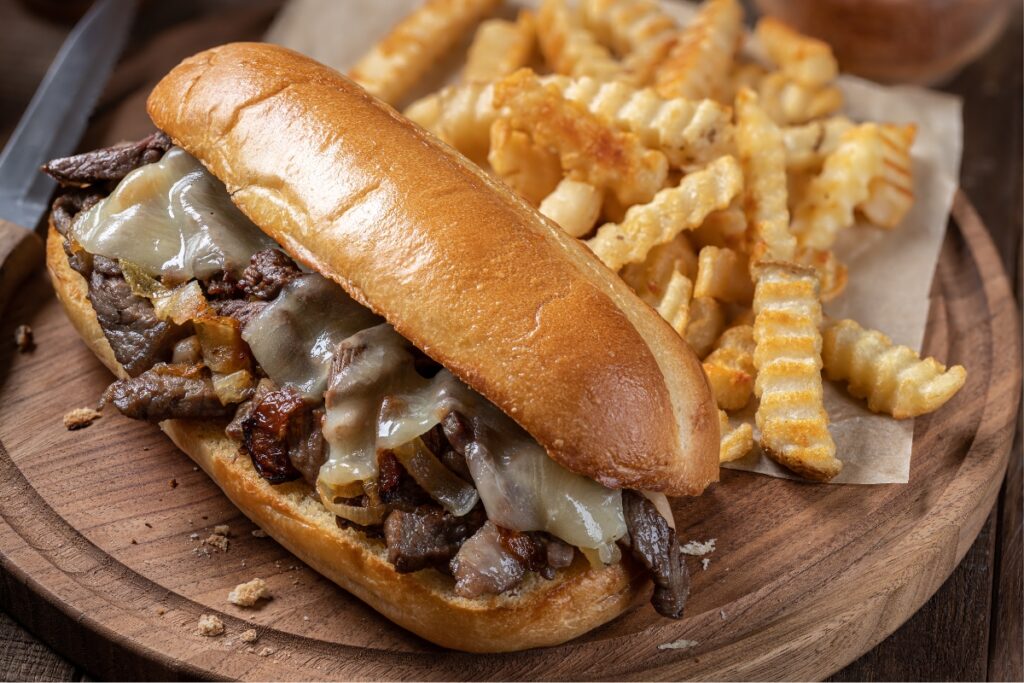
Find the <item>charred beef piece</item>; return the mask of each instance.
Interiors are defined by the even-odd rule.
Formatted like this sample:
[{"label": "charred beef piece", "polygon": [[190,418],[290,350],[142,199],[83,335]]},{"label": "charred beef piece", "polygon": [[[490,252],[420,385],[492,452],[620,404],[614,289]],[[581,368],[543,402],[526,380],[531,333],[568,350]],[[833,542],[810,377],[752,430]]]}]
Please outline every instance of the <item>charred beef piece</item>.
[{"label": "charred beef piece", "polygon": [[519,584],[525,576],[526,568],[519,557],[508,549],[502,539],[502,530],[489,520],[485,525],[463,544],[451,563],[451,570],[456,580],[455,593],[463,597],[474,598],[484,595],[493,595],[502,593]]},{"label": "charred beef piece", "polygon": [[378,492],[381,502],[400,510],[410,512],[423,505],[431,504],[433,501],[429,494],[417,483],[393,454],[388,451],[383,451],[378,454]]},{"label": "charred beef piece", "polygon": [[119,181],[136,168],[159,160],[172,145],[170,138],[161,132],[156,132],[135,143],[105,148],[85,153],[53,160],[43,165],[42,170],[64,186],[83,186],[105,181]]},{"label": "charred beef piece", "polygon": [[267,304],[267,302],[261,301],[248,301],[244,299],[226,299],[224,300],[212,302],[215,309],[219,315],[230,317],[238,321],[243,328],[254,317],[260,313]]},{"label": "charred beef piece", "polygon": [[690,582],[687,569],[674,531],[652,502],[641,494],[630,490],[624,490],[622,498],[629,539],[629,548],[633,556],[650,571],[655,585],[652,603],[658,613],[669,618],[677,619],[682,617],[685,604],[689,594]]},{"label": "charred beef piece", "polygon": [[284,285],[292,279],[301,275],[301,271],[292,259],[278,249],[270,248],[256,252],[251,258],[250,264],[246,267],[238,284],[242,291],[252,296],[265,301],[269,301],[277,297]]},{"label": "charred beef piece", "polygon": [[243,299],[245,294],[239,282],[231,273],[222,271],[215,274],[201,284],[207,299],[212,301],[233,300]]},{"label": "charred beef piece", "polygon": [[170,364],[160,363],[136,377],[116,381],[108,387],[103,396],[103,402],[112,402],[121,413],[131,418],[156,422],[168,419],[195,419],[218,418],[230,415],[233,407],[222,405],[214,392],[212,383],[201,365]]},{"label": "charred beef piece", "polygon": [[388,553],[388,559],[398,572],[407,573],[430,567],[446,570],[450,561],[457,553],[465,540],[474,534],[485,522],[486,516],[480,505],[463,517],[455,517],[435,505],[424,505],[411,511],[395,510],[385,519],[384,530]]},{"label": "charred beef piece", "polygon": [[287,433],[288,456],[294,468],[299,471],[306,482],[315,487],[320,468],[326,462],[328,455],[327,445],[323,436],[322,427],[324,408],[318,408],[311,410],[304,410],[294,413],[291,418]]},{"label": "charred beef piece", "polygon": [[257,472],[270,483],[281,483],[298,478],[302,474],[292,463],[289,454],[289,443],[292,437],[297,441],[303,440],[302,435],[290,435],[299,414],[311,411],[300,394],[291,387],[267,390],[267,384],[261,383],[261,388],[253,398],[246,415],[240,415],[239,421],[243,447],[250,456]]},{"label": "charred beef piece", "polygon": [[92,266],[88,279],[88,297],[94,309],[101,328],[110,344],[117,360],[131,377],[137,376],[157,362],[168,358],[174,343],[183,336],[182,328],[158,319],[149,300],[134,295],[124,278],[119,265],[114,261],[103,256],[93,255]]}]

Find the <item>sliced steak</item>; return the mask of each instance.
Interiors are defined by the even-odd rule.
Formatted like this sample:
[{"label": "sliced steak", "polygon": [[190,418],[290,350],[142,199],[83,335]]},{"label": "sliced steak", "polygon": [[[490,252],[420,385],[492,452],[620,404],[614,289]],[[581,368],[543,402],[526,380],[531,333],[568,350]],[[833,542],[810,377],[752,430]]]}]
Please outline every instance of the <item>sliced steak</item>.
[{"label": "sliced steak", "polygon": [[102,400],[112,402],[121,413],[131,418],[157,422],[167,419],[202,419],[227,417],[233,412],[233,407],[222,405],[214,392],[212,383],[201,365],[170,364],[160,363],[136,377],[115,381],[105,392]]},{"label": "sliced steak", "polygon": [[451,569],[456,581],[455,590],[456,594],[468,598],[500,594],[519,584],[525,575],[526,569],[522,560],[503,543],[502,531],[490,520],[465,542],[451,563]]},{"label": "sliced steak", "polygon": [[271,248],[258,251],[251,257],[250,264],[246,267],[238,284],[241,290],[250,295],[265,301],[269,301],[277,297],[283,287],[286,283],[303,273],[292,259],[280,250]]},{"label": "sliced steak", "polygon": [[42,170],[63,185],[80,187],[106,181],[120,181],[130,172],[143,165],[158,161],[172,145],[170,138],[161,132],[156,132],[135,143],[110,147],[53,160],[43,165]]},{"label": "sliced steak", "polygon": [[219,315],[233,318],[238,321],[243,328],[253,318],[257,315],[267,306],[267,302],[263,301],[248,301],[244,299],[226,299],[212,302],[213,306]]},{"label": "sliced steak", "polygon": [[420,437],[424,443],[438,458],[446,466],[465,481],[472,482],[472,477],[464,456],[453,448],[445,435],[444,428],[439,424]]},{"label": "sliced steak", "polygon": [[312,486],[316,486],[316,481],[321,467],[327,459],[328,455],[327,445],[323,437],[322,424],[324,413],[323,407],[312,410],[303,410],[293,414],[288,428],[287,439],[288,453],[292,466],[301,473],[304,480]]},{"label": "sliced steak", "polygon": [[103,198],[103,194],[89,190],[69,189],[59,193],[51,205],[51,216],[56,230],[66,238],[74,218],[77,214],[90,208]]},{"label": "sliced steak", "polygon": [[689,592],[690,582],[685,562],[682,556],[675,532],[651,501],[638,492],[624,489],[622,498],[629,539],[629,547],[633,556],[650,571],[655,585],[652,603],[656,611],[663,616],[675,619],[681,618]]},{"label": "sliced steak", "polygon": [[168,359],[175,342],[183,336],[182,328],[157,318],[152,305],[148,299],[136,296],[131,291],[116,261],[97,255],[92,257],[92,268],[88,280],[88,296],[103,331],[113,350],[115,357],[130,376],[137,376],[158,362]]},{"label": "sliced steak", "polygon": [[294,466],[289,456],[289,436],[297,415],[310,410],[300,394],[290,386],[268,391],[258,392],[252,400],[251,409],[239,420],[241,429],[243,446],[250,456],[257,472],[271,483],[281,483],[298,478],[302,474]]},{"label": "sliced steak", "polygon": [[379,451],[378,456],[378,493],[381,502],[400,510],[411,512],[423,505],[431,504],[433,500],[430,496],[405,469],[395,456],[389,451]]},{"label": "sliced steak", "polygon": [[463,517],[454,517],[436,505],[425,505],[410,511],[395,510],[389,514],[384,523],[384,530],[389,560],[398,572],[405,573],[431,567],[446,570],[449,563],[465,540],[474,534],[485,521],[485,514],[480,506]]}]

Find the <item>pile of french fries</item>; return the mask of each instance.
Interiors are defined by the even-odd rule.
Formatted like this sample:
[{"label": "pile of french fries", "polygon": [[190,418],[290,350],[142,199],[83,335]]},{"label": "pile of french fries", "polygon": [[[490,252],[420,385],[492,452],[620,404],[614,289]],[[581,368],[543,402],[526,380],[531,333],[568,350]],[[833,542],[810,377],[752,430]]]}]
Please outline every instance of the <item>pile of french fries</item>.
[{"label": "pile of french fries", "polygon": [[852,321],[823,317],[821,303],[842,295],[849,273],[832,250],[838,236],[861,218],[883,229],[897,229],[914,202],[911,153],[916,127],[877,122],[853,122],[840,114],[844,98],[835,83],[839,68],[829,46],[766,16],[748,33],[739,0],[705,0],[688,26],[681,26],[653,0],[542,0],[536,13],[523,9],[514,20],[487,17],[499,8],[500,0],[429,0],[400,23],[349,74],[377,97],[397,106],[431,66],[476,27],[460,82],[407,105],[405,115],[505,182],[571,236],[582,241],[680,334],[700,357],[719,408],[722,431],[720,459],[724,462],[746,457],[754,445],[754,426],[729,417],[756,401],[755,421],[762,453],[812,481],[829,481],[841,471],[823,402],[823,377],[842,383],[871,410],[902,420],[938,409],[963,386],[967,374],[961,365],[949,368]]}]

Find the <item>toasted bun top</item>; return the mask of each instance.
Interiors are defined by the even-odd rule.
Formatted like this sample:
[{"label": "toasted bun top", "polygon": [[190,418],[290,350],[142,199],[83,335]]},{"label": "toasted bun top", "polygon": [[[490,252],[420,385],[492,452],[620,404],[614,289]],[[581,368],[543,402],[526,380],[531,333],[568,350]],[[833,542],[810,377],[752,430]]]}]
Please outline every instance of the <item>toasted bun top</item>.
[{"label": "toasted bun top", "polygon": [[676,495],[700,493],[718,474],[718,423],[711,394],[697,359],[679,336],[584,247],[475,165],[333,70],[289,50],[268,44],[236,43],[202,52],[182,62],[157,85],[147,103],[154,123],[222,180],[241,210],[299,261],[339,283],[350,295],[387,319],[397,331],[515,419],[563,466],[609,486],[661,491]]}]

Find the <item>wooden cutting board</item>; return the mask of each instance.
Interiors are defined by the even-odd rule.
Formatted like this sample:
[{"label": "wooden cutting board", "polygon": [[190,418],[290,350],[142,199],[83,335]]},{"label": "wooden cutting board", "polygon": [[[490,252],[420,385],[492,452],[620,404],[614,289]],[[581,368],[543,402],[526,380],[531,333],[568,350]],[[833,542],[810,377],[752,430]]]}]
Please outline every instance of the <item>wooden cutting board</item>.
[{"label": "wooden cutting board", "polygon": [[[692,557],[693,593],[685,620],[662,620],[644,603],[603,628],[561,647],[508,655],[482,656],[445,651],[401,630],[297,561],[272,539],[253,537],[253,528],[205,476],[154,427],[109,413],[87,430],[66,432],[60,418],[69,409],[92,404],[111,378],[73,333],[42,274],[22,290],[0,329],[0,603],[38,636],[94,674],[113,679],[237,678],[260,679],[684,679],[820,679],[839,669],[894,631],[937,589],[969,548],[996,498],[1006,462],[1020,391],[1019,322],[1008,283],[990,239],[965,197],[958,197],[934,282],[926,352],[969,368],[967,387],[939,413],[917,420],[909,485],[857,486],[811,485],[731,470],[703,497],[674,503],[683,540],[717,539],[706,570]],[[264,577],[275,597],[257,611],[228,605],[225,594],[239,582]],[[9,341],[18,323],[32,324],[39,348],[20,355]],[[201,613],[219,614],[228,628],[224,636],[209,639],[196,634]],[[231,525],[230,548],[222,553],[200,543],[217,523]],[[684,639],[697,642],[686,649],[659,649],[659,645]],[[261,634],[256,644],[241,643],[240,634],[249,627]]]}]

